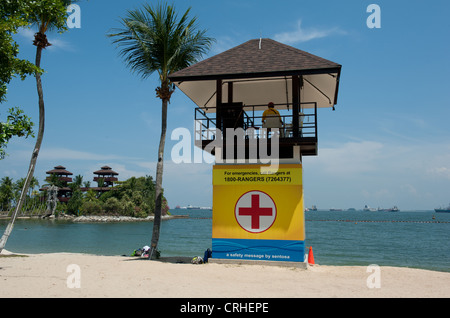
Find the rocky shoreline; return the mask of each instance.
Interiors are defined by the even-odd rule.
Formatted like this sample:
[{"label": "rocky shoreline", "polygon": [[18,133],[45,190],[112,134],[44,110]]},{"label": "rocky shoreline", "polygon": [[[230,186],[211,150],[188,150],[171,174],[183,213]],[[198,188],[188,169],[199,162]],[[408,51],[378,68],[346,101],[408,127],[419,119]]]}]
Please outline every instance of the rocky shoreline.
[{"label": "rocky shoreline", "polygon": [[[154,220],[154,216],[149,216],[145,218],[140,218],[124,216],[79,216],[73,218],[73,222],[83,223],[88,222],[139,222],[152,221]],[[164,220],[179,218],[188,218],[188,216],[182,215],[165,215],[161,217],[163,221]]]},{"label": "rocky shoreline", "polygon": [[[154,216],[149,216],[145,218],[140,218],[125,216],[115,216],[99,215],[79,216],[75,216],[63,214],[57,217],[53,216],[26,216],[18,217],[18,219],[33,219],[41,218],[39,219],[60,220],[65,220],[74,222],[79,223],[96,223],[119,222],[146,222],[154,220]],[[161,220],[165,220],[181,218],[189,218],[189,215],[164,215]],[[9,217],[3,217],[3,219],[9,219]]]}]

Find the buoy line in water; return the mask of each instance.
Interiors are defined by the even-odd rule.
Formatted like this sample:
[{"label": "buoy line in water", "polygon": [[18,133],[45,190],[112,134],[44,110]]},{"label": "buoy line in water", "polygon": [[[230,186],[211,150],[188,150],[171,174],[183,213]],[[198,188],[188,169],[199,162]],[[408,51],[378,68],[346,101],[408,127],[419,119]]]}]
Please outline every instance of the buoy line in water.
[{"label": "buoy line in water", "polygon": [[[398,220],[328,220],[324,219],[320,220],[307,219],[304,221],[310,221],[331,222],[351,222],[356,223],[360,222],[369,223],[434,223],[449,224],[450,222],[446,221],[418,221]],[[190,219],[213,219],[210,217],[190,217]]]},{"label": "buoy line in water", "polygon": [[351,222],[358,223],[356,222],[375,223],[424,223],[446,223],[446,224],[450,223],[450,222],[446,221],[418,221],[398,220],[328,220],[322,219],[324,220],[317,220],[307,219],[304,221],[313,221],[332,222]]}]

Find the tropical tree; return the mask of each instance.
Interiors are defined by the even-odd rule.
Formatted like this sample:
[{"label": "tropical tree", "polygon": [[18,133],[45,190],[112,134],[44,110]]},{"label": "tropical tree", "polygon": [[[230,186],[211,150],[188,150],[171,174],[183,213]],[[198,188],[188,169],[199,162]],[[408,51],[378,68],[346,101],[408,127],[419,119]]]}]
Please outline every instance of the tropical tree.
[{"label": "tropical tree", "polygon": [[72,185],[72,190],[76,189],[81,187],[83,183],[83,176],[81,175],[76,175],[74,178]]},{"label": "tropical tree", "polygon": [[[34,177],[32,177],[28,191],[28,196],[31,197],[31,194],[34,189],[34,188],[39,186],[39,184],[38,180]],[[15,189],[16,189],[18,193],[18,197],[20,195],[20,191],[22,190],[26,180],[25,178],[21,178],[15,182]]]},{"label": "tropical tree", "polygon": [[37,178],[33,177],[30,183],[31,192],[30,193],[30,197],[34,191],[35,187],[39,187],[39,180],[38,182]]},{"label": "tropical tree", "polygon": [[[33,75],[41,70],[28,60],[23,60],[18,58],[19,50],[19,45],[13,40],[13,35],[18,32],[18,29],[27,25],[27,17],[30,11],[30,2],[33,0],[10,0],[6,1],[0,1],[0,106],[6,101],[7,87],[10,82],[13,78],[18,76],[23,80],[29,75]],[[0,120],[0,160],[6,156],[5,148],[6,148],[10,139],[14,137],[34,137],[32,128],[34,128],[30,118],[24,114],[22,110],[18,107],[11,107],[7,112],[6,121]],[[0,116],[3,110],[0,109]]]},{"label": "tropical tree", "polygon": [[7,177],[3,177],[0,181],[0,205],[4,211],[8,211],[10,209],[11,203],[14,198],[14,194],[13,187],[14,189],[13,181],[10,177],[6,176]]},{"label": "tropical tree", "polygon": [[[42,0],[40,1],[31,1],[29,4],[29,13],[27,17],[27,22],[37,28],[33,43],[37,48],[35,62],[36,67],[40,69],[41,65],[41,60],[42,50],[51,45],[47,39],[46,33],[51,30],[55,30],[61,32],[67,30],[66,22],[67,16],[66,7],[72,2],[68,0]],[[25,198],[27,192],[34,174],[35,167],[43,139],[45,120],[45,110],[41,76],[40,72],[36,70],[35,74],[39,103],[39,128],[34,149],[31,156],[30,163],[24,186],[14,212],[0,241],[0,252],[2,251],[13,228],[14,222],[19,212],[22,208]]]},{"label": "tropical tree", "polygon": [[163,191],[162,187],[164,150],[167,124],[167,107],[176,86],[168,79],[169,74],[182,69],[199,60],[203,54],[208,51],[214,39],[206,36],[206,30],[197,30],[196,18],[189,19],[190,7],[179,20],[174,7],[166,4],[159,4],[153,7],[144,3],[143,8],[127,12],[126,17],[121,19],[122,27],[107,35],[114,38],[113,42],[120,50],[120,54],[131,71],[145,79],[155,72],[158,73],[160,85],[156,89],[156,96],[162,100],[161,133],[157,158],[155,196],[155,208],[150,258],[158,245],[161,220]]},{"label": "tropical tree", "polygon": [[104,178],[101,178],[101,177],[97,179],[97,184],[99,188],[105,187],[103,186],[105,185]]},{"label": "tropical tree", "polygon": [[19,107],[9,108],[7,118],[5,122],[0,122],[0,160],[4,159],[6,155],[5,149],[10,139],[15,136],[19,137],[23,137],[27,138],[31,136],[34,137],[33,130],[33,123],[29,117],[23,113],[23,111]]}]

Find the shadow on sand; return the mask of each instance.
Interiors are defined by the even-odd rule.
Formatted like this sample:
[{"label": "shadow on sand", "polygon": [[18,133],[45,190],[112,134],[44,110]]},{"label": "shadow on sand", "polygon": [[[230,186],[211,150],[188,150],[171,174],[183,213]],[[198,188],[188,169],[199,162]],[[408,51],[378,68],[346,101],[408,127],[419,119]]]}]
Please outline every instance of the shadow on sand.
[{"label": "shadow on sand", "polygon": [[[181,264],[191,264],[192,258],[190,257],[184,257],[178,256],[180,257],[175,256],[173,257],[161,257],[158,259],[152,259],[152,261],[168,263]],[[143,261],[148,261],[148,258],[139,257],[135,257],[131,256],[132,257],[127,256],[127,261],[134,261],[134,260],[138,261],[142,260]]]}]

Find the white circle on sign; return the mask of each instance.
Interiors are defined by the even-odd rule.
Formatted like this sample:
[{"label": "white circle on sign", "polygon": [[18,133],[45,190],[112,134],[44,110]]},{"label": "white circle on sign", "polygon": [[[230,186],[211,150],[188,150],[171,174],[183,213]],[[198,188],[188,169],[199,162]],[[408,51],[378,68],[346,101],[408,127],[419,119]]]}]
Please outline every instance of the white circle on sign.
[{"label": "white circle on sign", "polygon": [[238,200],[235,206],[235,217],[239,225],[245,230],[252,233],[260,233],[269,229],[275,221],[277,212],[275,203],[269,195],[261,191],[250,191],[242,195]]}]

